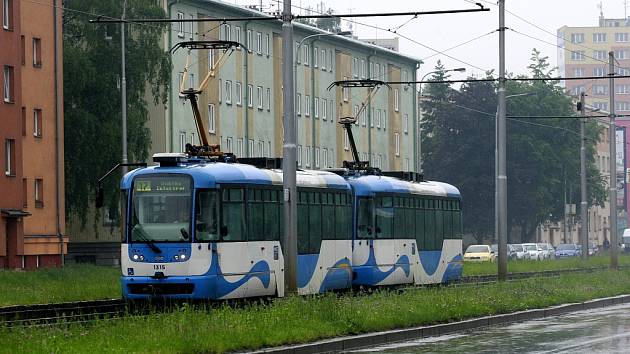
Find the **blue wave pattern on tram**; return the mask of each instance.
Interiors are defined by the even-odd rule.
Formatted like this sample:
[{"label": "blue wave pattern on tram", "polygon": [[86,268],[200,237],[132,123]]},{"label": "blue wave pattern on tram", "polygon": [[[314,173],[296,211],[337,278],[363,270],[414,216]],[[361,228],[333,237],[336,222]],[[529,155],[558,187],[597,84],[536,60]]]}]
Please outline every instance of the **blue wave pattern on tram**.
[{"label": "blue wave pattern on tram", "polygon": [[216,257],[217,246],[215,242],[211,247],[215,256],[212,257],[212,262],[208,274],[215,276],[214,280],[215,284],[215,298],[221,298],[229,294],[245,284],[252,278],[258,278],[264,287],[268,289],[270,281],[270,268],[268,263],[263,260],[259,261],[251,267],[251,269],[238,280],[234,282],[228,281],[222,271],[217,256]]}]

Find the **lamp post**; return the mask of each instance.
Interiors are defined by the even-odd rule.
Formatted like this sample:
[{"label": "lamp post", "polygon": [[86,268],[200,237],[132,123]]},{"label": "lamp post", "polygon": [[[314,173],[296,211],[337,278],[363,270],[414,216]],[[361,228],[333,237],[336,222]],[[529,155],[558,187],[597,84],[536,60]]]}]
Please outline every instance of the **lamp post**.
[{"label": "lamp post", "polygon": [[[417,153],[417,165],[416,169],[417,173],[422,173],[422,169],[421,142],[422,142],[421,135],[421,124],[422,118],[421,109],[419,109],[420,114],[418,114],[418,120],[417,124],[418,134],[418,141],[416,155]],[[427,73],[421,77],[420,82],[424,81],[425,78],[429,75],[442,72],[442,73],[453,72],[465,72],[467,68],[460,67],[462,68],[449,69],[442,71],[432,71]],[[422,83],[419,83],[418,94],[422,98]]]}]

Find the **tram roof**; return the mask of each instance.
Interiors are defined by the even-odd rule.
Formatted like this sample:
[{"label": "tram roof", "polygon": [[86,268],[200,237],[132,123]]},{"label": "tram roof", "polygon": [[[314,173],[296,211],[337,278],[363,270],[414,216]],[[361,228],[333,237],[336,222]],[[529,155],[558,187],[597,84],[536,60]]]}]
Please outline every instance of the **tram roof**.
[{"label": "tram roof", "polygon": [[[121,188],[129,189],[133,180],[136,176],[154,174],[183,174],[192,176],[195,188],[212,188],[220,184],[243,184],[266,185],[282,185],[283,177],[282,170],[261,169],[251,165],[234,163],[211,162],[209,163],[185,163],[170,167],[151,166],[134,170],[125,175],[121,183]],[[298,170],[296,176],[297,187],[351,189],[345,179],[331,172],[314,170]]]},{"label": "tram roof", "polygon": [[461,198],[461,194],[457,188],[449,184],[445,183],[432,181],[418,182],[411,182],[388,176],[365,175],[363,176],[349,178],[348,181],[355,191],[357,195],[369,196],[375,193],[394,193],[420,195],[448,197],[453,198]]}]

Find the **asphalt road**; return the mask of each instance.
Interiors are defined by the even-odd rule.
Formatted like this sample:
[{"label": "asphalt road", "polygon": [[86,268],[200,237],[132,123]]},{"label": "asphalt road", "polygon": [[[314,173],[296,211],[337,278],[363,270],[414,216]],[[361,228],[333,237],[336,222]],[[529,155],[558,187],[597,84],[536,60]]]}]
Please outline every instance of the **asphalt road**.
[{"label": "asphalt road", "polygon": [[540,319],[503,326],[490,327],[463,333],[421,339],[413,341],[361,350],[360,352],[421,353],[630,353],[630,305],[626,304],[602,309],[583,311],[551,318]]}]

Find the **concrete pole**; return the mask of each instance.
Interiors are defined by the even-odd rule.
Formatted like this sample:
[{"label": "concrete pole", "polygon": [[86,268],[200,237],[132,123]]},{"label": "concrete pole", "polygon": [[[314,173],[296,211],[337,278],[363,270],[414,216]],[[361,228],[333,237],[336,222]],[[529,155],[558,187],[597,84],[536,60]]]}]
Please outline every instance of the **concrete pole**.
[{"label": "concrete pole", "polygon": [[[121,130],[122,148],[122,163],[124,164],[128,163],[127,146],[127,117],[126,82],[125,36],[125,22],[121,22],[121,84],[122,126]],[[123,7],[122,20],[124,20],[126,16],[126,5],[127,1],[123,1]],[[122,166],[122,172],[123,176],[127,173],[128,169],[126,166]]]},{"label": "concrete pole", "polygon": [[609,196],[610,210],[610,228],[611,262],[610,267],[617,270],[618,264],[618,246],[619,248],[617,230],[617,207],[616,168],[616,135],[615,122],[614,81],[614,62],[615,60],[613,51],[609,51],[609,102],[610,108],[609,112],[610,122],[610,126],[609,130],[610,136],[610,144],[609,148],[610,162],[609,170],[610,170]]},{"label": "concrete pole", "polygon": [[291,8],[291,0],[285,0],[282,14],[283,66],[283,125],[284,131],[283,154],[283,164],[284,216],[283,251],[284,261],[285,294],[297,293],[297,203],[296,172],[296,123],[294,111],[295,96],[293,70],[293,32]]},{"label": "concrete pole", "polygon": [[582,116],[580,124],[581,145],[580,154],[580,172],[581,192],[580,215],[581,220],[580,237],[582,249],[582,258],[587,260],[588,254],[588,228],[587,211],[588,213],[587,198],[586,168],[585,125],[586,121],[585,114],[585,94],[583,91],[580,98],[581,105],[581,116]]},{"label": "concrete pole", "polygon": [[497,162],[498,166],[496,180],[498,198],[496,199],[497,204],[495,207],[498,211],[498,258],[498,280],[503,281],[507,280],[507,185],[506,158],[506,90],[505,67],[505,0],[499,0],[499,75],[498,98],[497,132],[498,156]]}]

